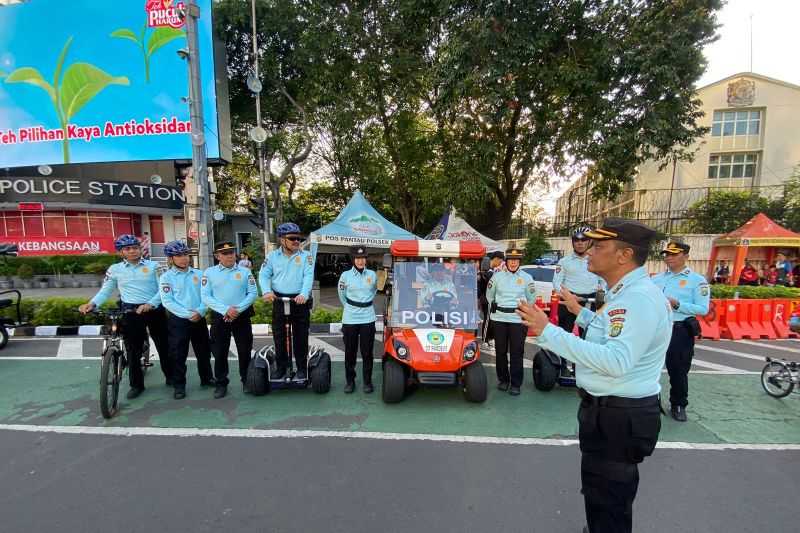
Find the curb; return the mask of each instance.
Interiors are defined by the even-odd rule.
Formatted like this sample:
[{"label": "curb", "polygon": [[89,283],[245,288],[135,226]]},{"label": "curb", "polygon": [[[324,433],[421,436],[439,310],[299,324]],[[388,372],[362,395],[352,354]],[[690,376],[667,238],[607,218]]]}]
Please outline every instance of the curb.
[{"label": "curb", "polygon": [[[15,337],[50,337],[73,336],[101,336],[103,325],[83,325],[81,326],[43,326],[10,328],[8,331],[10,336]],[[312,323],[309,327],[309,334],[341,334],[342,323]],[[253,334],[257,336],[264,336],[272,334],[272,328],[270,324],[252,324]],[[382,320],[376,321],[376,331],[383,331],[384,327]]]}]

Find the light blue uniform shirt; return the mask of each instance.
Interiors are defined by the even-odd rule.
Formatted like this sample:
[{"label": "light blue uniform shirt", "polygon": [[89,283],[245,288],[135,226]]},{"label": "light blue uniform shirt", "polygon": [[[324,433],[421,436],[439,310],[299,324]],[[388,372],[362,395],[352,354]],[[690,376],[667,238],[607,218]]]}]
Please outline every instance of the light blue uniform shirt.
[{"label": "light blue uniform shirt", "polygon": [[[535,285],[531,276],[519,269],[515,273],[505,270],[494,273],[487,287],[486,297],[491,308],[492,302],[496,302],[497,306],[516,309],[520,299],[530,303],[534,302],[536,295]],[[490,314],[491,320],[512,323],[521,323],[521,317],[515,313],[506,313],[499,310]]]},{"label": "light blue uniform shirt", "polygon": [[147,303],[154,307],[161,306],[158,281],[158,263],[143,258],[135,265],[126,261],[124,261],[111,265],[107,270],[103,284],[101,288],[91,301],[98,307],[104,303],[112,295],[114,290],[118,289],[123,303],[130,304],[142,304]]},{"label": "light blue uniform shirt", "polygon": [[161,286],[161,302],[169,312],[179,317],[187,319],[191,318],[194,312],[204,316],[207,309],[201,298],[201,280],[203,275],[200,270],[190,267],[185,271],[172,267],[160,276],[159,282]]},{"label": "light blue uniform shirt", "polygon": [[313,257],[309,252],[301,250],[289,256],[283,253],[283,249],[279,248],[270,253],[266,258],[259,272],[259,284],[263,294],[276,291],[283,294],[302,294],[306,299],[310,298],[313,282],[314,270]]},{"label": "light blue uniform shirt", "polygon": [[344,324],[367,324],[376,321],[374,305],[367,307],[358,307],[347,303],[347,299],[357,302],[369,302],[373,301],[377,292],[377,275],[373,270],[365,269],[361,273],[354,267],[341,274],[338,285],[338,292],[339,298],[344,308],[342,322]]},{"label": "light blue uniform shirt", "polygon": [[538,345],[576,363],[576,384],[595,396],[617,396],[631,398],[639,398],[657,395],[661,388],[659,382],[672,332],[672,315],[669,303],[659,289],[653,284],[644,268],[640,267],[628,273],[606,294],[606,302],[596,313],[584,308],[577,317],[576,324],[586,330],[585,340],[571,334],[552,324],[548,324],[536,341]]},{"label": "light blue uniform shirt", "polygon": [[226,268],[219,264],[205,270],[201,282],[201,297],[203,304],[217,313],[225,314],[230,306],[235,306],[240,313],[244,311],[252,305],[257,296],[256,281],[249,269],[236,265],[230,268]]},{"label": "light blue uniform shirt", "polygon": [[588,256],[579,257],[575,253],[562,258],[558,263],[556,268],[556,272],[553,278],[553,288],[558,292],[563,286],[573,293],[578,294],[589,294],[594,293],[598,290],[599,286],[604,286],[604,282],[599,277],[588,270]]},{"label": "light blue uniform shirt", "polygon": [[687,267],[677,274],[675,274],[668,270],[652,278],[653,283],[660,289],[666,297],[678,300],[679,306],[673,313],[673,322],[682,321],[689,317],[698,315],[702,316],[708,314],[710,299],[710,290],[709,285],[703,276]]}]

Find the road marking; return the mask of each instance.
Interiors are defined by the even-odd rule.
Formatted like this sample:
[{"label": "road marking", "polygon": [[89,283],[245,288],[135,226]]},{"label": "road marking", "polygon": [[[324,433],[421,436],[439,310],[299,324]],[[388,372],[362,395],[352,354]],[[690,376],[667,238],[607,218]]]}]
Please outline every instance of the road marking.
[{"label": "road marking", "polygon": [[765,360],[765,356],[758,356],[747,353],[730,350],[719,348],[711,347],[704,345],[696,345],[695,348],[701,350],[732,355],[757,361],[764,362]]},{"label": "road marking", "polygon": [[743,372],[742,370],[732,367],[709,362],[695,358],[692,359],[692,364],[698,366],[729,373],[736,373]]},{"label": "road marking", "polygon": [[60,359],[78,359],[82,358],[83,352],[83,339],[64,339],[60,341],[56,357]]},{"label": "road marking", "polygon": [[344,357],[344,351],[324,341],[321,338],[317,337],[315,338],[309,340],[309,344],[317,345],[326,351],[332,358],[337,357]]},{"label": "road marking", "polygon": [[752,341],[745,340],[741,340],[736,342],[738,343],[745,344],[755,346],[762,348],[767,348],[777,350],[785,351],[797,354],[800,354],[800,349],[796,348],[790,348],[783,346],[779,346],[771,344],[764,344]]},{"label": "road marking", "polygon": [[[578,444],[577,439],[551,439],[541,438],[507,437],[405,433],[328,431],[300,430],[214,429],[142,427],[108,427],[21,425],[0,425],[0,430],[27,432],[114,436],[123,437],[146,436],[199,437],[259,438],[326,438],[407,441],[423,441],[465,444],[518,445],[529,446],[574,446]],[[800,444],[766,444],[698,443],[661,441],[657,444],[657,448],[662,449],[722,451],[729,450],[783,451],[800,451]]]}]

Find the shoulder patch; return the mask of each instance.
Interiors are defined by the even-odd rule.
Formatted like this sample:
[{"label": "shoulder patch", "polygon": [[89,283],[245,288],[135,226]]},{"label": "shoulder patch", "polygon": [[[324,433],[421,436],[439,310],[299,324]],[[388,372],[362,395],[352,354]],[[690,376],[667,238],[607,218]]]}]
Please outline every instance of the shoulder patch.
[{"label": "shoulder patch", "polygon": [[162,285],[162,292],[167,293],[169,293],[171,289],[169,285],[165,284],[166,285]]},{"label": "shoulder patch", "polygon": [[256,283],[255,277],[252,274],[248,276],[248,284],[251,285],[255,285]]},{"label": "shoulder patch", "polygon": [[556,273],[560,273],[562,269],[562,268],[559,264],[557,267],[556,265],[555,271]]},{"label": "shoulder patch", "polygon": [[490,280],[488,283],[487,288],[492,288],[493,286],[493,280]]},{"label": "shoulder patch", "polygon": [[338,286],[339,290],[345,290],[347,286],[345,282],[344,281],[340,281]]},{"label": "shoulder patch", "polygon": [[201,281],[202,286],[206,286],[208,282],[208,278],[205,276],[202,277],[202,283]]},{"label": "shoulder patch", "polygon": [[703,285],[705,286],[701,286],[701,288],[700,292],[702,296],[708,296],[710,291],[708,285]]},{"label": "shoulder patch", "polygon": [[609,317],[615,316],[618,315],[622,315],[626,314],[627,310],[626,309],[618,308],[620,309],[615,309],[611,310],[607,313]]},{"label": "shoulder patch", "polygon": [[531,292],[535,292],[536,289],[535,284],[536,283],[530,283],[528,284],[528,288]]},{"label": "shoulder patch", "polygon": [[609,337],[618,337],[621,333],[623,329],[624,320],[619,320],[621,321],[616,321],[612,322],[609,331]]},{"label": "shoulder patch", "polygon": [[313,257],[309,254],[307,257],[307,261],[309,265],[312,265],[313,263]]}]

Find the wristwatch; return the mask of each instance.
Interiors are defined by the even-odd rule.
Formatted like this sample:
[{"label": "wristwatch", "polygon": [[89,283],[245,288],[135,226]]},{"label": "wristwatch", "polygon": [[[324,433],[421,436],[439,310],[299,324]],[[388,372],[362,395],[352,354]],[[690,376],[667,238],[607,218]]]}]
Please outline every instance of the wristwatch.
[{"label": "wristwatch", "polygon": [[678,310],[680,306],[680,303],[677,301],[673,303],[672,302],[671,306],[673,309],[674,310]]}]

